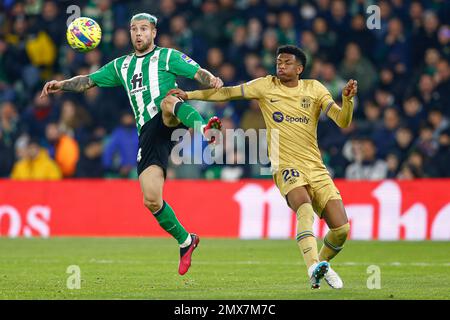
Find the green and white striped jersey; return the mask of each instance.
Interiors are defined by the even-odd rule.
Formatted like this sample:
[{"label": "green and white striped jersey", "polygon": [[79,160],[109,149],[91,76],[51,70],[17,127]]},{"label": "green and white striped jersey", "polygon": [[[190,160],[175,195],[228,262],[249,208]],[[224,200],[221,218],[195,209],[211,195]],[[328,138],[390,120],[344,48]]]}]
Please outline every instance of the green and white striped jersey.
[{"label": "green and white striped jersey", "polygon": [[90,79],[99,87],[113,87],[122,85],[126,91],[135,116],[138,132],[139,134],[144,124],[155,116],[160,110],[160,103],[170,89],[176,88],[176,77],[181,76],[193,79],[200,66],[193,60],[186,55],[174,49],[158,47],[156,46],[152,51],[143,56],[137,56],[133,53],[116,59],[105,65],[97,71],[89,75]]}]

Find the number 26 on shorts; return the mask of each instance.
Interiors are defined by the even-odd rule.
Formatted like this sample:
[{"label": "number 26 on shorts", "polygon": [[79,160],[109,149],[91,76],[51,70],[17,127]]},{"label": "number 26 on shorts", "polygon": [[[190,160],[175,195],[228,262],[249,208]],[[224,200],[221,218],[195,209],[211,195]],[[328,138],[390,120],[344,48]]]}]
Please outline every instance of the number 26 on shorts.
[{"label": "number 26 on shorts", "polygon": [[299,177],[300,175],[299,171],[295,169],[284,169],[282,172],[284,182],[290,181],[289,180],[293,177]]}]

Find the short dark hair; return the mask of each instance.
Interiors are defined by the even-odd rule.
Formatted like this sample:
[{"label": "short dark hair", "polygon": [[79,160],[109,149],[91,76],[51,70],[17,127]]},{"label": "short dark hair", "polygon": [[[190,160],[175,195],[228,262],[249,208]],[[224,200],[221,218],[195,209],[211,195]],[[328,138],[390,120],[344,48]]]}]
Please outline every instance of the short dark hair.
[{"label": "short dark hair", "polygon": [[285,45],[277,48],[277,56],[282,53],[293,54],[296,58],[301,64],[305,69],[307,61],[306,55],[303,50],[298,47],[291,45]]}]

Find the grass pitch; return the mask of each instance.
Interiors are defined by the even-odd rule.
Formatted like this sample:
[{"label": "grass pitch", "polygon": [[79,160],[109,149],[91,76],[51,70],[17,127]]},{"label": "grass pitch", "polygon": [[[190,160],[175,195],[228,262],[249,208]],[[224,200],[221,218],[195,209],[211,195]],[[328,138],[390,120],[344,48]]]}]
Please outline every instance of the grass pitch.
[{"label": "grass pitch", "polygon": [[[0,238],[0,299],[226,299],[425,299],[450,299],[450,242],[370,242],[348,241],[345,248],[332,262],[332,266],[343,278],[345,287],[341,290],[333,290],[323,281],[321,290],[311,290],[306,276],[306,269],[294,240],[265,240],[251,241],[202,238],[199,246],[193,256],[193,263],[189,272],[183,277],[177,274],[179,252],[175,241],[171,239],[149,238],[62,238],[40,239],[14,239]],[[67,289],[67,282],[71,274],[66,271],[70,265],[80,266],[81,274],[81,289]],[[370,265],[377,265],[381,272],[381,289],[368,289],[367,282],[371,275],[366,271]]]}]

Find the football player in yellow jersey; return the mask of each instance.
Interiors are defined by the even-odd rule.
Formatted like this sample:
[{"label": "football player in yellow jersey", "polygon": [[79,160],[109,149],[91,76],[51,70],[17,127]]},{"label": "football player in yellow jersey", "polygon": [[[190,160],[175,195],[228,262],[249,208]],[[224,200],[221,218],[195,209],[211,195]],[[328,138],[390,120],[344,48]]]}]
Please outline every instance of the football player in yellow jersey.
[{"label": "football player in yellow jersey", "polygon": [[[339,127],[346,127],[351,123],[353,110],[353,98],[357,92],[357,81],[351,79],[342,90],[342,108],[337,105],[326,88],[317,80],[299,78],[306,65],[306,56],[302,50],[294,46],[283,46],[277,49],[276,76],[269,75],[237,86],[187,92],[180,89],[174,89],[168,93],[186,100],[224,101],[235,99],[257,99],[267,127],[267,142],[271,141],[272,130],[278,130],[278,144],[272,147],[268,143],[274,181],[290,207],[297,215],[297,242],[306,264],[312,288],[320,288],[320,281],[323,277],[331,287],[338,289],[343,287],[343,282],[334,270],[329,266],[329,261],[341,251],[349,231],[349,224],[340,193],[334,184],[322,160],[317,141],[317,128],[319,117],[322,112],[332,119]],[[313,230],[314,212],[328,224],[329,230],[324,239],[324,244],[319,253]]]}]

